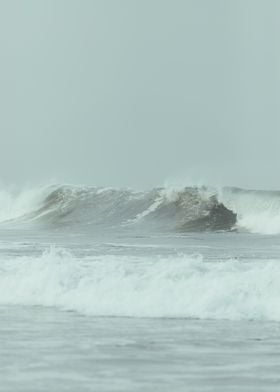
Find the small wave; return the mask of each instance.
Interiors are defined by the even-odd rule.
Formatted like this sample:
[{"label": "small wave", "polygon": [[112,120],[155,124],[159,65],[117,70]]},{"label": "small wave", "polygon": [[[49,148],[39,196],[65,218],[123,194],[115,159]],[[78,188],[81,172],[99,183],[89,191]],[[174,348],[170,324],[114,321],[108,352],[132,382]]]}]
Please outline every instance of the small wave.
[{"label": "small wave", "polygon": [[225,319],[240,320],[244,319],[267,320],[280,320],[280,289],[279,285],[280,273],[280,265],[278,260],[247,262],[232,260],[214,262],[205,262],[201,256],[181,255],[170,257],[147,257],[101,256],[78,258],[63,250],[53,248],[37,257],[20,257],[13,259],[1,260],[0,279],[0,304],[10,304],[52,306],[76,311],[85,314],[99,316],[162,317],[179,317],[207,319]]}]

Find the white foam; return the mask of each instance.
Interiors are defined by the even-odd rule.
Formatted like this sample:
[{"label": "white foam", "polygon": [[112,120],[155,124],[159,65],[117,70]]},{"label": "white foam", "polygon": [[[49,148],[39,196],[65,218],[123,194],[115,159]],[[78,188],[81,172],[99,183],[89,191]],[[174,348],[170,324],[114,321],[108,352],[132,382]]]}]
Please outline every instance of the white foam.
[{"label": "white foam", "polygon": [[151,317],[185,317],[221,319],[251,319],[280,320],[280,285],[280,264],[278,260],[262,261],[247,263],[235,260],[211,263],[203,261],[201,256],[151,257],[97,256],[89,258],[77,258],[63,250],[52,249],[37,257],[20,257],[13,259],[1,260],[0,277],[0,304],[15,304],[53,306],[76,311],[89,315]]},{"label": "white foam", "polygon": [[140,221],[147,216],[152,213],[155,212],[158,208],[163,202],[163,200],[162,196],[159,196],[149,207],[142,212],[136,215],[136,217],[128,221],[128,223],[136,223]]},{"label": "white foam", "polygon": [[223,203],[228,208],[237,214],[237,224],[239,228],[243,228],[253,233],[266,234],[276,234],[280,233],[280,194],[275,192],[243,191],[232,191],[230,188],[226,189],[219,189],[219,201]]}]

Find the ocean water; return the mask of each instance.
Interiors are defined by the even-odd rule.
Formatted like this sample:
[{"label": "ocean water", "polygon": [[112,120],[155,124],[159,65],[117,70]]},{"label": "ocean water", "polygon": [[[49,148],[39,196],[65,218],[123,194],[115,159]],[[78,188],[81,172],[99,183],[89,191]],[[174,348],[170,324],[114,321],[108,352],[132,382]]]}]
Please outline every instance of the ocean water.
[{"label": "ocean water", "polygon": [[20,192],[0,191],[0,316],[0,391],[80,391],[270,391],[278,391],[280,387],[280,241],[280,193],[227,188],[218,190],[206,188],[155,189],[145,192],[54,185]]}]

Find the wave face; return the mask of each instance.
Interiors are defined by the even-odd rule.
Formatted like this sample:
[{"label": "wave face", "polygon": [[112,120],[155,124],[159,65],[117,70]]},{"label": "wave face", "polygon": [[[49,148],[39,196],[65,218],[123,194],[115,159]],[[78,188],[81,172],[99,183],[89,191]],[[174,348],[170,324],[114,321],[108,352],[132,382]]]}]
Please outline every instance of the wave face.
[{"label": "wave face", "polygon": [[201,256],[182,255],[172,256],[116,256],[104,255],[78,258],[62,249],[52,249],[38,256],[27,256],[1,260],[0,279],[0,304],[33,305],[51,306],[80,312],[87,315],[102,316],[163,317],[180,317],[206,319],[259,320],[280,320],[280,288],[279,284],[280,274],[280,266],[279,261],[270,260],[245,262],[237,260],[230,260],[219,262],[205,262]]},{"label": "wave face", "polygon": [[105,227],[136,226],[140,228],[182,232],[244,230],[255,233],[270,234],[280,234],[280,192],[274,191],[253,191],[236,188],[226,188],[218,189],[203,187],[188,187],[177,189],[156,188],[146,192],[137,192],[127,189],[122,189],[87,187],[78,187],[66,185],[52,186],[36,189],[18,193],[0,192],[0,223],[11,228],[25,225],[45,228],[62,227],[79,229],[94,226]]}]

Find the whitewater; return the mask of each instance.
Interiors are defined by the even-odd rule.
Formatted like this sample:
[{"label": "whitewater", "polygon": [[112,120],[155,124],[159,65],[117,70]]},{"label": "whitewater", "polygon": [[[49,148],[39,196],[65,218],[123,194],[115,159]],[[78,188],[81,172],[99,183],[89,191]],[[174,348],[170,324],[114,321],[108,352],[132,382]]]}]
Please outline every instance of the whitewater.
[{"label": "whitewater", "polygon": [[200,187],[156,188],[145,191],[54,184],[25,190],[0,189],[0,340],[1,354],[0,361],[0,391],[86,391],[197,391],[279,391],[280,339],[280,192],[230,188]]}]

